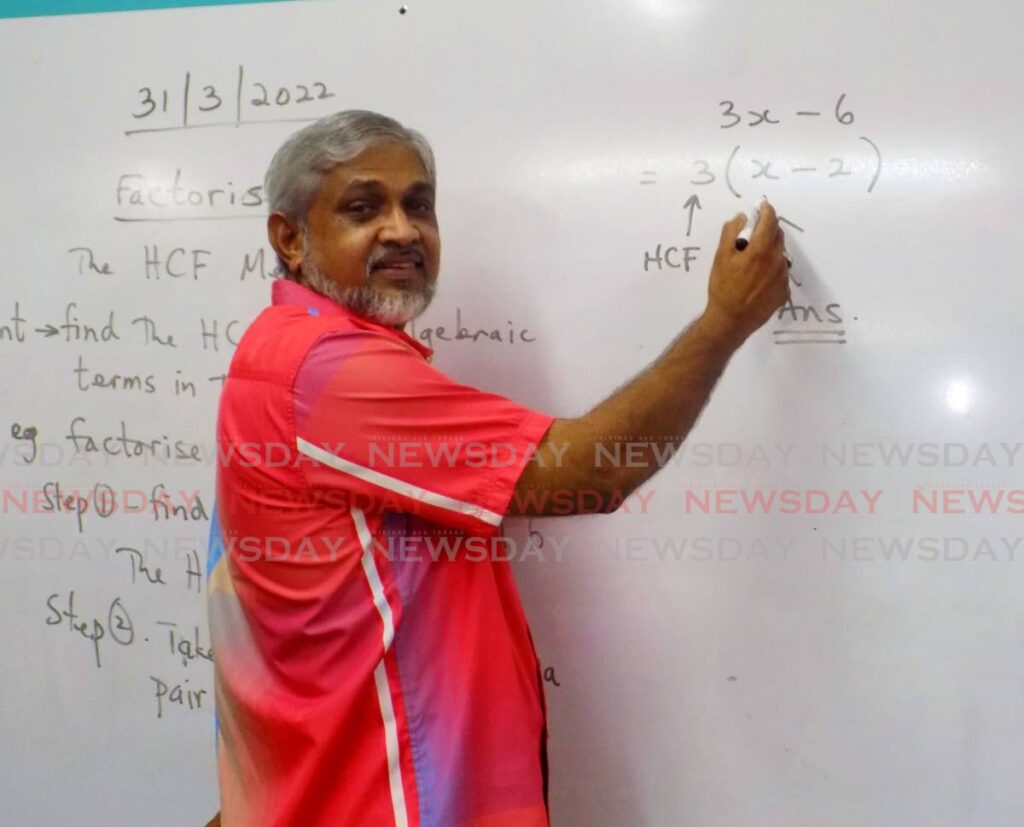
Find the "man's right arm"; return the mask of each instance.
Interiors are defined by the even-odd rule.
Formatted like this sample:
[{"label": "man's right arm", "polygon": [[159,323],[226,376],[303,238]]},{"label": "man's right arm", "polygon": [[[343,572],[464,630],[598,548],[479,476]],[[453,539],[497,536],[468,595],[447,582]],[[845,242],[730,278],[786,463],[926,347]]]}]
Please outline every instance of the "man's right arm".
[{"label": "man's right arm", "polygon": [[[731,356],[752,332],[764,324],[789,297],[788,267],[783,250],[783,234],[773,207],[765,203],[749,246],[742,252],[735,250],[735,240],[746,220],[740,215],[724,225],[710,275],[708,302],[705,311],[671,343],[664,353],[646,369],[581,418],[555,420],[538,449],[536,460],[528,464],[520,477],[507,513],[511,515],[545,515],[614,510],[624,497],[652,476],[679,446],[693,427]],[[593,492],[590,498],[554,496],[557,492]],[[609,460],[628,456],[628,462]]]}]

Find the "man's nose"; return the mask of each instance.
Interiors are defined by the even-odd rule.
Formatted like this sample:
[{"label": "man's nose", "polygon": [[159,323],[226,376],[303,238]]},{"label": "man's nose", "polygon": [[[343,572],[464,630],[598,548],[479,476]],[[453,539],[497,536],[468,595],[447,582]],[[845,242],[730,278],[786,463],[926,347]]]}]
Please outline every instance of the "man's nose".
[{"label": "man's nose", "polygon": [[384,223],[379,233],[381,242],[389,242],[401,245],[407,245],[419,240],[420,236],[419,231],[415,224],[409,220],[409,217],[400,205],[396,205],[385,217]]}]

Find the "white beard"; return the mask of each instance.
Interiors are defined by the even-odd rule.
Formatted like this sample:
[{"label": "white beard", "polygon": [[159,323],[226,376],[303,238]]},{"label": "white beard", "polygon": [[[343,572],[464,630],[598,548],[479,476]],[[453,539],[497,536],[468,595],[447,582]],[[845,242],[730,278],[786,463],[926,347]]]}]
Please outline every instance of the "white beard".
[{"label": "white beard", "polygon": [[319,293],[337,302],[358,315],[387,326],[400,327],[419,316],[426,310],[433,298],[435,290],[434,284],[425,283],[421,290],[411,291],[406,290],[384,294],[372,286],[373,276],[372,271],[367,273],[366,283],[358,286],[344,286],[328,278],[311,263],[304,239],[302,273],[309,287]]}]

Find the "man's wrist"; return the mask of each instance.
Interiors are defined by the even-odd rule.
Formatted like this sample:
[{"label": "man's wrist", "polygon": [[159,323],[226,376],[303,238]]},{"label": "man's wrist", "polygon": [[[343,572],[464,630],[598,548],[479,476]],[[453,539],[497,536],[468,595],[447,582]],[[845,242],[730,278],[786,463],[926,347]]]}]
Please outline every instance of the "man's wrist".
[{"label": "man's wrist", "polygon": [[743,326],[737,318],[726,311],[713,305],[709,304],[695,322],[694,327],[700,330],[702,334],[718,341],[734,350],[741,346],[749,335],[749,331]]}]

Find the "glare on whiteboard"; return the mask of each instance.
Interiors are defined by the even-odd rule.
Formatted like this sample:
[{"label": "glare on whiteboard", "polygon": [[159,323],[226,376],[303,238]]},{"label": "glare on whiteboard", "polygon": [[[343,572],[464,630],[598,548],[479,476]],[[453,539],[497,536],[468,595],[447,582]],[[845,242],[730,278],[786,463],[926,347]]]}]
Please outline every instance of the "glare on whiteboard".
[{"label": "glare on whiteboard", "polygon": [[694,10],[694,3],[690,0],[634,0],[635,6],[641,11],[653,17],[667,19],[675,18]]},{"label": "glare on whiteboard", "polygon": [[951,380],[946,387],[945,400],[950,410],[956,413],[965,413],[970,410],[974,400],[974,389],[968,382],[961,380]]}]

